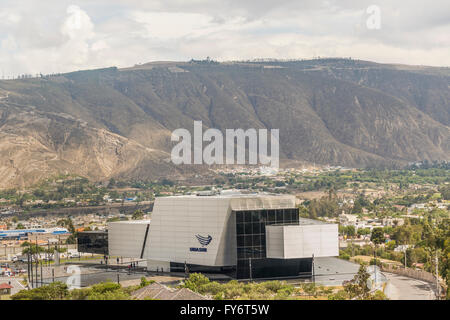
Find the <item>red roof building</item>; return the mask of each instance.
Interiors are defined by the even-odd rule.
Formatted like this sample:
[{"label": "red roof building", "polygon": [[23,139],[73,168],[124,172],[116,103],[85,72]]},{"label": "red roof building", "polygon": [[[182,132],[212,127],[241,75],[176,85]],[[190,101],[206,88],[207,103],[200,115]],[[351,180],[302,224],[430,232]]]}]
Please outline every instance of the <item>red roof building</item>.
[{"label": "red roof building", "polygon": [[1,283],[0,286],[0,294],[9,294],[11,293],[11,289],[13,288],[12,286],[6,283]]}]

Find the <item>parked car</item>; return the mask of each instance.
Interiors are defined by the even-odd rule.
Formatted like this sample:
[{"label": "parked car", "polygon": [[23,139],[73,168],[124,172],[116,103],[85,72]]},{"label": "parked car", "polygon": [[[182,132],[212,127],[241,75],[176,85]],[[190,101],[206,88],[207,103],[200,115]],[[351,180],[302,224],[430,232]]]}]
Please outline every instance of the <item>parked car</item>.
[{"label": "parked car", "polygon": [[13,262],[18,262],[27,263],[27,256],[14,256],[12,259]]},{"label": "parked car", "polygon": [[22,268],[23,269],[16,269],[15,268],[14,273],[18,274],[22,274],[27,272],[27,270],[26,270]]},{"label": "parked car", "polygon": [[81,256],[79,252],[73,252],[68,254],[70,255],[68,256],[70,259],[75,258],[80,258]]}]

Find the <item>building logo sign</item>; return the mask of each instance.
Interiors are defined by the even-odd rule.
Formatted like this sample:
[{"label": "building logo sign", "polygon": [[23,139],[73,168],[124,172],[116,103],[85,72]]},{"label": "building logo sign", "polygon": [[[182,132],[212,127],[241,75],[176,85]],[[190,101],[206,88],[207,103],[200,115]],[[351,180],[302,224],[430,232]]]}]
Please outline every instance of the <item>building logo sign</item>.
[{"label": "building logo sign", "polygon": [[206,246],[209,245],[212,240],[212,238],[209,234],[207,237],[204,237],[198,234],[197,236],[196,234],[196,237],[199,242],[202,246]]},{"label": "building logo sign", "polygon": [[190,250],[190,251],[195,252],[207,252],[207,248],[204,248],[209,245],[212,240],[212,238],[210,235],[206,236],[206,237],[199,234],[195,235],[195,236],[200,244],[203,246],[200,248],[191,247]]}]

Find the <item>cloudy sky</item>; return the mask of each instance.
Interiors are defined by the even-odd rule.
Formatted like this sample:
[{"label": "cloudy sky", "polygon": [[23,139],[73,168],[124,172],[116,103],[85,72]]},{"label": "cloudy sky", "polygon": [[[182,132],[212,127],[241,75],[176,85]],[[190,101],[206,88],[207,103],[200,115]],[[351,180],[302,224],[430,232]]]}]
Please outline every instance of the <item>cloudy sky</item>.
[{"label": "cloudy sky", "polygon": [[369,0],[189,0],[0,0],[0,75],[11,76],[21,74],[52,73],[111,66],[124,67],[152,61],[171,60],[185,61],[192,58],[199,59],[208,56],[221,61],[260,58],[278,58],[349,57],[380,62],[444,66],[450,66],[450,0]]}]

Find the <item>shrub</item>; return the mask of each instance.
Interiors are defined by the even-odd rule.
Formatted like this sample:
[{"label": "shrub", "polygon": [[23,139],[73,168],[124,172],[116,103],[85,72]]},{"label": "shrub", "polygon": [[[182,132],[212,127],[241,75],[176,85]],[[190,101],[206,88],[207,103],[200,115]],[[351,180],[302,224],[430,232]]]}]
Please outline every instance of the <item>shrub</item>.
[{"label": "shrub", "polygon": [[347,300],[349,297],[345,290],[340,290],[334,294],[332,294],[328,295],[328,300]]},{"label": "shrub", "polygon": [[97,294],[98,293],[102,294],[107,292],[114,291],[120,289],[121,289],[121,285],[116,283],[110,282],[105,282],[97,284],[93,286],[92,286],[91,290],[93,294]]},{"label": "shrub", "polygon": [[291,296],[291,294],[294,292],[293,287],[289,287],[287,286],[278,290],[276,296],[275,294],[275,299],[280,300],[284,300]]},{"label": "shrub", "polygon": [[278,281],[274,280],[275,281],[268,281],[263,283],[263,286],[270,291],[271,291],[274,293],[275,293],[283,287],[284,284],[285,286],[285,282]]},{"label": "shrub", "polygon": [[371,259],[369,264],[371,265],[375,265],[375,262],[377,266],[380,267],[382,266],[382,263],[380,259],[379,258],[375,259],[373,259],[375,258]]},{"label": "shrub", "polygon": [[88,300],[129,300],[130,296],[122,290],[118,289],[119,290],[108,291],[101,293],[97,292],[93,292],[88,296]]},{"label": "shrub", "polygon": [[37,288],[29,290],[22,290],[15,294],[11,296],[11,300],[61,300],[67,297],[69,293],[67,285],[60,282],[56,282]]},{"label": "shrub", "polygon": [[210,282],[202,285],[198,288],[198,292],[201,294],[205,294],[207,293],[211,295],[216,295],[224,290],[223,286],[217,282],[213,281],[215,282]]},{"label": "shrub", "polygon": [[184,287],[189,289],[195,292],[199,292],[201,286],[202,286],[209,283],[210,281],[207,277],[202,274],[198,273],[190,273],[189,278],[185,280]]},{"label": "shrub", "polygon": [[341,253],[339,257],[341,259],[346,260],[350,260],[350,255],[346,253]]},{"label": "shrub", "polygon": [[74,289],[70,291],[69,295],[69,299],[74,300],[86,300],[91,292],[91,289],[89,288],[85,288],[81,289]]},{"label": "shrub", "polygon": [[214,300],[223,300],[224,298],[223,292],[220,292],[215,295],[214,296]]},{"label": "shrub", "polygon": [[139,287],[142,288],[155,282],[154,280],[148,280],[144,277],[141,277],[141,279]]},{"label": "shrub", "polygon": [[317,289],[315,283],[305,283],[307,284],[303,284],[302,287],[304,291],[305,292],[309,295],[311,295],[315,297],[317,296]]},{"label": "shrub", "polygon": [[370,300],[390,300],[387,297],[382,291],[378,290],[370,297]]}]

